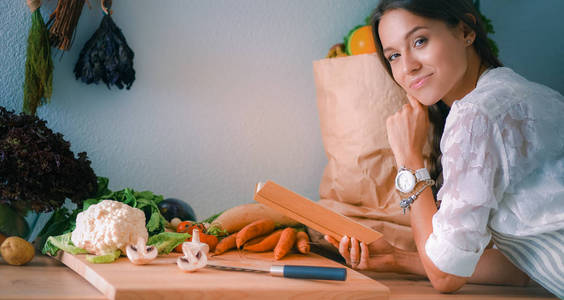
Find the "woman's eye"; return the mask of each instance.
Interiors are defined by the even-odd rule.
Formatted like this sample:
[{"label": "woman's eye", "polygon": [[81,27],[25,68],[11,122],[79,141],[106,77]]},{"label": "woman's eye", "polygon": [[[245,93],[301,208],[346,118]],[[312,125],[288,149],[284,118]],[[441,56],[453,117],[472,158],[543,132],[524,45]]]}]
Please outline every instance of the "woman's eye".
[{"label": "woman's eye", "polygon": [[395,54],[390,54],[392,55],[388,56],[388,61],[391,62],[397,58],[398,56],[399,58],[399,54],[397,53],[393,53]]},{"label": "woman's eye", "polygon": [[420,47],[428,40],[425,38],[419,38],[415,40],[414,45],[416,47]]}]

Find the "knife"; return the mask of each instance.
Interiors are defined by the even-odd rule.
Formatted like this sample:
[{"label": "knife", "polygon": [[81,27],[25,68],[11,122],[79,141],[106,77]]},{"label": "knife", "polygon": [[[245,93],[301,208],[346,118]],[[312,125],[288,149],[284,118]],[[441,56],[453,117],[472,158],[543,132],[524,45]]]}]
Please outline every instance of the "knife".
[{"label": "knife", "polygon": [[208,267],[221,270],[232,271],[254,272],[261,273],[269,273],[273,276],[290,278],[309,279],[333,280],[346,281],[346,268],[323,267],[296,265],[272,265],[268,270],[256,268],[244,267],[236,267],[217,264],[209,263],[205,266]]}]

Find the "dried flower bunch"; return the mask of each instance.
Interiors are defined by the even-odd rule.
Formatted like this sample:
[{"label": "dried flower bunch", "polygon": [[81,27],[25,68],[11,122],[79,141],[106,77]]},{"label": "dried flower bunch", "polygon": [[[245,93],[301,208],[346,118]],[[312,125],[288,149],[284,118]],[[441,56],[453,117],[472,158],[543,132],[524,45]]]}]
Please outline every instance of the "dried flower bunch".
[{"label": "dried flower bunch", "polygon": [[135,79],[135,72],[133,65],[134,53],[127,43],[125,38],[121,30],[114,22],[111,16],[111,10],[103,5],[105,14],[98,29],[87,42],[81,51],[77,62],[74,69],[74,73],[76,78],[87,84],[102,82],[106,84],[109,89],[112,84],[120,89],[130,89]]}]

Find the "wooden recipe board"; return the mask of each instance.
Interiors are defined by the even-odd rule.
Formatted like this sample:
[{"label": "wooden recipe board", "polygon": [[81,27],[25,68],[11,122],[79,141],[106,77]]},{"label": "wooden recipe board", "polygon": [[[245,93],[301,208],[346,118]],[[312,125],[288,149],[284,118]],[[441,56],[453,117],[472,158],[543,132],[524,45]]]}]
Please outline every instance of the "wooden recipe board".
[{"label": "wooden recipe board", "polygon": [[[347,267],[347,281],[309,280],[274,277],[266,273],[236,272],[204,268],[192,273],[185,273],[176,266],[176,259],[180,254],[175,253],[158,257],[152,264],[139,266],[131,263],[124,257],[119,258],[116,262],[108,264],[91,264],[85,260],[85,255],[73,255],[62,252],[58,259],[85,279],[109,299],[234,299],[238,300],[251,299],[389,299],[389,288]],[[239,251],[231,251],[219,256],[210,258],[210,262],[214,262],[239,267],[268,267],[272,264],[286,264],[337,267],[344,267],[333,261],[315,254],[291,254],[280,261],[274,261],[272,252],[254,253]]]}]

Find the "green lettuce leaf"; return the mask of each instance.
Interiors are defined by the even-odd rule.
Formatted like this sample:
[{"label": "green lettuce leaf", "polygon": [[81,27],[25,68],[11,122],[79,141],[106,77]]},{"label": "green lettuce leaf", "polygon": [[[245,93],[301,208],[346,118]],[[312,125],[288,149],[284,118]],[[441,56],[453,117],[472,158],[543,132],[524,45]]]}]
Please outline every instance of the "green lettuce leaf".
[{"label": "green lettuce leaf", "polygon": [[71,238],[72,233],[70,232],[57,236],[50,236],[47,240],[42,250],[42,254],[47,254],[52,256],[56,256],[58,251],[62,250],[69,253],[74,254],[89,253],[84,249],[77,247],[72,243]]},{"label": "green lettuce leaf", "polygon": [[121,255],[121,251],[120,250],[116,250],[111,253],[100,255],[86,255],[86,260],[91,263],[111,263],[118,259]]},{"label": "green lettuce leaf", "polygon": [[152,245],[156,247],[158,251],[158,254],[167,254],[173,251],[175,247],[181,244],[187,239],[191,237],[191,235],[187,233],[163,232],[156,235],[150,237],[146,245]]}]

